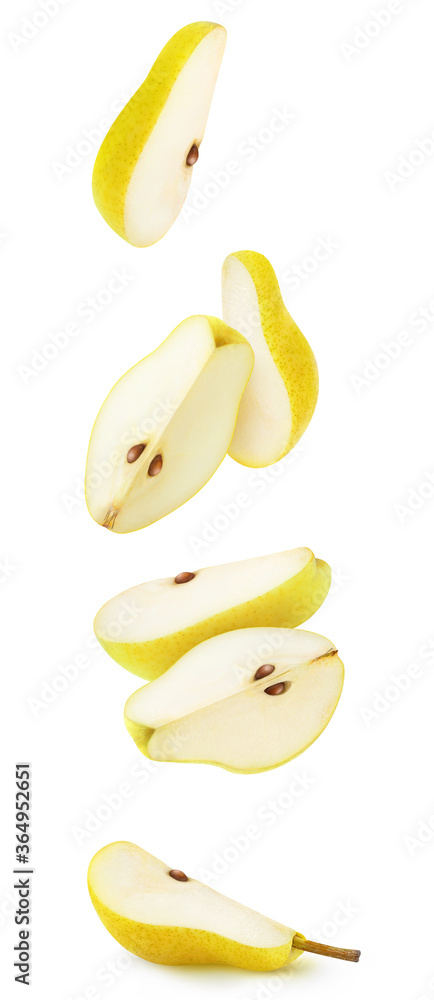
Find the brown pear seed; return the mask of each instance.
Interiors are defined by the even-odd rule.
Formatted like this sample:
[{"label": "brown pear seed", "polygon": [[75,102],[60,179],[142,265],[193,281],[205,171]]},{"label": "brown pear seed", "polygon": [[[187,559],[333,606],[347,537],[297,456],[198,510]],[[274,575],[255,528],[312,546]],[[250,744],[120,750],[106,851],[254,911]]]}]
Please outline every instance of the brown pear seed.
[{"label": "brown pear seed", "polygon": [[283,682],[279,682],[265,689],[266,694],[275,696],[283,694],[287,689],[289,685],[288,685]]},{"label": "brown pear seed", "polygon": [[254,680],[260,680],[274,672],[276,666],[269,664],[264,664],[259,667],[254,676]]},{"label": "brown pear seed", "polygon": [[183,584],[189,582],[194,578],[196,574],[189,572],[181,572],[175,577],[174,582],[177,584]]},{"label": "brown pear seed", "polygon": [[163,460],[161,454],[157,454],[151,462],[148,471],[148,475],[151,477],[157,476],[161,471],[163,466]]},{"label": "brown pear seed", "polygon": [[136,462],[146,448],[146,444],[142,443],[134,445],[130,448],[127,454],[127,462],[130,464]]},{"label": "brown pear seed", "polygon": [[170,877],[178,881],[185,882],[189,881],[188,877],[185,874],[185,873],[180,870],[170,870],[169,873]]},{"label": "brown pear seed", "polygon": [[186,161],[186,165],[193,166],[197,161],[199,157],[199,150],[196,144],[193,144],[187,156]]}]

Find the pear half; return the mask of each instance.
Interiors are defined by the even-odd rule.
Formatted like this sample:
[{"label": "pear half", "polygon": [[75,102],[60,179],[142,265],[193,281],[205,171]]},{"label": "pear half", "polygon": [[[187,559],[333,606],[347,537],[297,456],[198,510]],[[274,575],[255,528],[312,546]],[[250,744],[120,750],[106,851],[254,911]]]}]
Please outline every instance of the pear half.
[{"label": "pear half", "polygon": [[253,251],[240,251],[227,257],[222,268],[223,320],[241,332],[252,345],[255,355],[255,367],[241,402],[237,423],[229,453],[233,459],[248,467],[264,467],[279,461],[294,447],[307,427],[315,409],[318,395],[318,372],[314,355],[307,341],[286,309],[273,268],[264,256]]},{"label": "pear half", "polygon": [[104,605],[95,618],[94,627],[97,638],[108,654],[118,663],[138,676],[151,680],[161,675],[191,648],[213,636],[236,629],[254,626],[259,619],[264,626],[292,628],[306,621],[322,604],[330,588],[331,570],[327,563],[317,559],[309,548],[300,548],[228,564],[179,573],[174,577],[147,582],[118,595]]},{"label": "pear half", "polygon": [[100,524],[118,533],[134,531],[156,521],[188,500],[209,480],[226,455],[234,430],[240,399],[253,367],[254,359],[251,347],[241,335],[213,317],[195,316],[182,322],[155,351],[132,368],[118,381],[100,409],[90,439],[86,470],[86,500],[91,515]]},{"label": "pear half", "polygon": [[189,651],[164,674],[132,695],[125,705],[125,725],[143,754],[157,761],[195,762],[215,764],[234,772],[255,773],[277,767],[300,754],[313,743],[326,727],[337,705],[343,687],[344,669],[333,643],[320,635],[300,630],[265,628],[261,627],[233,631],[209,639]]},{"label": "pear half", "polygon": [[220,25],[209,22],[197,22],[184,27],[173,36],[159,55],[146,80],[123,109],[105,137],[97,156],[93,173],[93,194],[96,205],[104,219],[117,234],[136,247],[150,246],[163,237],[178,216],[190,185],[194,163],[197,159],[226,42],[226,30]]},{"label": "pear half", "polygon": [[200,882],[189,878],[181,871],[170,867],[132,843],[118,842],[102,848],[91,861],[88,873],[88,886],[92,902],[101,921],[118,943],[135,955],[152,962],[169,965],[219,964],[261,971],[277,969],[298,957],[302,952],[293,947],[294,931],[226,897]]}]

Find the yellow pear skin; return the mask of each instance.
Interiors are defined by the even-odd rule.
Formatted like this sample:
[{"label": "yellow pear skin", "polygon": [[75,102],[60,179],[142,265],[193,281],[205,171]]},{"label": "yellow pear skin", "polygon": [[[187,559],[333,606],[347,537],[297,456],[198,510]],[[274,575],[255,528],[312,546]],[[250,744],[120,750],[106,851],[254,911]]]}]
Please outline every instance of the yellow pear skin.
[{"label": "yellow pear skin", "polygon": [[258,626],[214,636],[190,650],[164,674],[132,694],[127,700],[124,711],[125,725],[140,751],[150,759],[163,762],[213,764],[235,773],[259,773],[284,765],[308,749],[324,731],[336,710],[344,684],[344,667],[336,649],[327,637],[297,629],[281,629]]},{"label": "yellow pear skin", "polygon": [[[92,903],[103,924],[116,941],[131,953],[150,962],[167,965],[224,965],[256,971],[270,971],[281,967],[296,959],[302,952],[291,946],[295,931],[273,921],[226,897],[207,886],[184,875],[182,882],[176,882],[169,876],[170,869],[135,845],[123,841],[103,847],[92,860],[89,867],[88,886]],[[228,911],[224,919],[241,941],[210,930],[192,926],[179,926],[172,921],[185,916],[185,923],[200,922],[202,916],[207,925],[213,924],[213,913]],[[143,897],[142,913],[150,919],[153,900],[157,898],[156,923],[144,922],[127,915],[129,908],[136,916],[137,904],[130,908],[128,898],[130,892]],[[116,910],[107,905],[107,890],[100,872],[106,863],[112,867],[105,878],[121,880],[115,896],[109,890],[108,897],[119,901]],[[250,936],[247,927],[253,923],[253,936],[260,939],[261,931],[280,943],[265,947],[246,944],[241,938]],[[134,865],[134,882],[131,886],[130,859]],[[216,918],[220,928],[222,919]],[[168,924],[162,922],[164,915]]]},{"label": "yellow pear skin", "polygon": [[[142,242],[131,239],[126,229],[124,212],[127,193],[133,174],[143,150],[164,111],[172,90],[188,61],[202,41],[213,31],[221,36],[220,46],[222,56],[226,34],[224,27],[211,22],[202,21],[187,25],[178,31],[167,43],[157,58],[146,79],[118,116],[102,143],[94,165],[92,187],[95,204],[108,225],[121,237],[137,246],[151,245],[146,240]],[[157,242],[170,224],[154,237],[150,242]],[[181,196],[178,212],[183,200]],[[197,136],[198,143],[203,136]]]},{"label": "yellow pear skin", "polygon": [[188,651],[208,638],[237,629],[253,627],[259,622],[264,626],[288,628],[294,628],[308,620],[318,609],[326,598],[331,582],[331,570],[329,564],[311,554],[309,562],[298,574],[266,593],[261,594],[254,599],[237,605],[174,633],[141,643],[111,641],[102,636],[95,620],[95,631],[100,644],[113,660],[135,675],[150,681],[160,676]]},{"label": "yellow pear skin", "polygon": [[303,952],[292,948],[292,940],[293,932],[287,931],[290,938],[286,944],[272,948],[257,948],[242,944],[211,932],[188,928],[167,926],[156,926],[132,921],[110,910],[99,901],[93,892],[89,890],[93,905],[102,923],[119,944],[136,956],[157,964],[177,966],[182,965],[225,965],[255,971],[270,971],[278,969],[290,963],[300,956]]},{"label": "yellow pear skin", "polygon": [[[255,351],[260,347],[254,370],[241,402],[236,429],[229,451],[230,456],[240,463],[249,467],[262,467],[280,460],[294,448],[309,424],[317,402],[319,385],[317,364],[311,347],[289,313],[283,301],[276,275],[268,259],[256,251],[239,251],[227,257],[223,266],[223,312],[226,322],[229,315],[239,320],[236,326],[251,343]],[[264,443],[262,451],[257,452],[260,430],[266,416],[278,412],[278,393],[282,402],[282,417]],[[263,380],[264,362],[269,367],[268,351],[283,384],[276,383],[268,390],[271,395],[267,398]],[[237,278],[240,282],[239,301],[237,303]],[[287,394],[288,412],[285,413],[285,389]]]}]

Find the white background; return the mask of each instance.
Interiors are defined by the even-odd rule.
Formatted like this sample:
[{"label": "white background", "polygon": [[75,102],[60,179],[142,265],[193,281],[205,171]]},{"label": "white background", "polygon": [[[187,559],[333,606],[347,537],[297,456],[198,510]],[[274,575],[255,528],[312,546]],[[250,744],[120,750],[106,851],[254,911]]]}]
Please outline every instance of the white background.
[{"label": "white background", "polygon": [[[372,26],[372,12],[387,6],[362,0],[256,0],[147,3],[142,0],[68,0],[26,41],[23,17],[42,21],[38,2],[4,0],[1,44],[3,116],[1,259],[3,274],[3,517],[1,607],[4,617],[3,672],[12,694],[3,693],[4,844],[0,915],[5,991],[21,996],[12,979],[13,768],[15,760],[32,759],[34,775],[34,998],[52,1000],[225,996],[239,1000],[265,1000],[276,995],[430,1000],[434,995],[432,896],[434,804],[432,790],[434,659],[432,528],[434,317],[433,230],[433,8],[430,0],[397,3],[386,27]],[[160,764],[149,774],[122,721],[124,701],[140,683],[92,644],[92,619],[102,602],[144,579],[306,544],[332,564],[336,582],[326,603],[307,626],[337,643],[347,670],[343,697],[328,729],[303,756],[279,770],[241,777],[212,766]],[[263,482],[227,458],[210,483],[183,508],[137,534],[111,535],[92,522],[81,496],[87,442],[97,410],[115,381],[191,313],[220,313],[220,268],[226,254],[240,248],[266,253],[279,276],[286,304],[312,345],[318,360],[321,386],[317,412],[299,448]],[[87,898],[86,873],[91,856],[105,843],[128,838],[174,866],[198,877],[255,821],[262,835],[210,885],[310,936],[363,951],[358,967],[306,955],[287,976],[236,970],[158,967],[127,955],[105,931]],[[197,19],[221,20],[228,28],[228,44],[188,204],[213,191],[189,221],[183,215],[162,242],[147,250],[133,249],[107,227],[92,204],[91,173],[99,138],[85,133],[111,123],[119,108],[142,81],[165,41],[182,25]],[[250,495],[250,507],[198,553],[194,541],[241,491]],[[102,294],[114,269],[126,273],[126,288],[88,321],[80,316],[88,298]],[[242,168],[224,189],[207,188],[212,173],[224,171],[230,159]],[[58,353],[45,347],[74,321],[80,330]],[[277,109],[295,116],[278,136],[265,132]],[[270,827],[257,813],[281,795],[281,814]],[[56,354],[37,374],[28,375],[37,352]],[[335,244],[321,264],[312,256],[320,238]],[[298,776],[310,785],[291,805],[289,791]],[[110,819],[94,819],[107,797],[114,805]],[[256,154],[245,152],[262,133]]]}]

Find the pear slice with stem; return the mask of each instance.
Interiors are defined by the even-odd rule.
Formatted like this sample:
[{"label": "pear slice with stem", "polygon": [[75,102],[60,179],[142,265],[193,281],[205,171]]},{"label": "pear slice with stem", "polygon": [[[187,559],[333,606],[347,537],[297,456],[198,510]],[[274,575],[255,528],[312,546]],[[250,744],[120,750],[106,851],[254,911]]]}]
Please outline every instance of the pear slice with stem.
[{"label": "pear slice with stem", "polygon": [[274,271],[269,261],[262,255],[253,251],[241,251],[229,255],[224,262],[222,280],[224,320],[242,333],[253,347],[255,355],[255,367],[242,399],[235,431],[229,452],[232,458],[248,467],[264,467],[279,461],[294,447],[308,426],[316,405],[318,394],[318,372],[315,357],[307,341],[285,307]]},{"label": "pear slice with stem", "polygon": [[324,600],[330,587],[331,571],[327,563],[317,559],[309,548],[300,548],[228,564],[181,572],[170,578],[155,580],[134,587],[114,597],[102,607],[95,618],[94,629],[100,644],[116,662],[141,677],[151,681],[161,675],[191,648],[211,637],[234,629],[253,627],[259,619],[264,626],[286,627],[291,628],[301,624],[315,612]]},{"label": "pear slice with stem", "polygon": [[127,842],[115,842],[102,848],[91,861],[88,873],[88,888],[93,905],[103,924],[116,941],[133,954],[150,962],[168,965],[191,965],[220,964],[256,971],[272,971],[290,963],[306,951],[354,962],[359,960],[360,952],[318,944],[307,940],[303,935],[217,892],[213,889],[189,877],[180,869],[172,868],[134,844]]},{"label": "pear slice with stem", "polygon": [[158,520],[184,503],[202,488],[223,461],[232,437],[241,396],[253,368],[254,359],[251,347],[241,335],[218,319],[206,316],[193,316],[181,323],[155,351],[132,368],[116,383],[100,410],[91,434],[86,469],[86,501],[91,515],[98,523],[115,532],[123,533],[137,530]]},{"label": "pear slice with stem", "polygon": [[125,705],[125,724],[142,753],[156,761],[212,763],[234,772],[255,773],[280,766],[302,753],[320,736],[333,715],[343,688],[344,668],[334,645],[323,636],[297,629],[276,629],[260,627],[237,630],[213,637],[190,650],[164,674],[132,695]]},{"label": "pear slice with stem", "polygon": [[96,205],[104,219],[117,234],[136,247],[150,246],[163,237],[178,216],[188,191],[204,132],[226,41],[226,32],[223,26],[210,22],[197,22],[185,26],[171,38],[158,57],[145,81],[120,113],[103,141],[97,156],[93,173],[93,194]]}]

